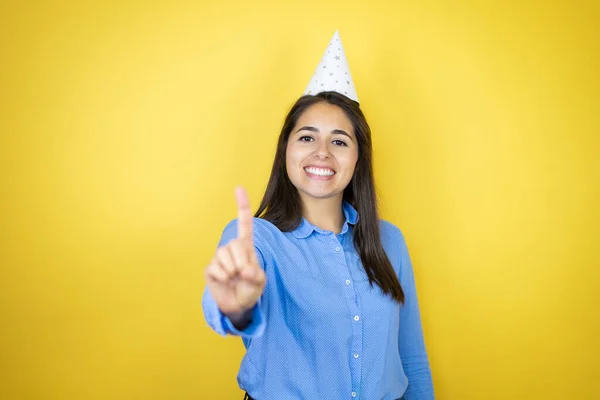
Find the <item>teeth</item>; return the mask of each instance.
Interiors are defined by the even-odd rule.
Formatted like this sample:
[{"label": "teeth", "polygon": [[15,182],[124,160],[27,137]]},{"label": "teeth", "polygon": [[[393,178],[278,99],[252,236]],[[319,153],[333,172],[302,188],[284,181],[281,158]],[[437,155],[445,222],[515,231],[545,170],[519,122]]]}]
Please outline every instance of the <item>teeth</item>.
[{"label": "teeth", "polygon": [[328,169],[317,168],[311,167],[307,167],[309,168],[305,168],[306,171],[312,174],[320,176],[330,176],[334,175],[334,172],[332,170]]}]

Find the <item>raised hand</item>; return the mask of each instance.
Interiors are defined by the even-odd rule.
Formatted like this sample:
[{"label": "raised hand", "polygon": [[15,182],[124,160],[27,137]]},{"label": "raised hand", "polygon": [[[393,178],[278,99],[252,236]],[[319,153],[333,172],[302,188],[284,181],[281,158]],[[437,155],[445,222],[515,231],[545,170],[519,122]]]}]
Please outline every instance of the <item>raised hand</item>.
[{"label": "raised hand", "polygon": [[239,186],[235,191],[238,211],[238,231],[237,238],[231,241],[226,245],[218,248],[211,262],[205,271],[208,289],[216,302],[221,312],[228,316],[234,321],[253,308],[263,292],[266,281],[266,276],[258,262],[254,247],[253,232],[253,218],[246,191]]}]

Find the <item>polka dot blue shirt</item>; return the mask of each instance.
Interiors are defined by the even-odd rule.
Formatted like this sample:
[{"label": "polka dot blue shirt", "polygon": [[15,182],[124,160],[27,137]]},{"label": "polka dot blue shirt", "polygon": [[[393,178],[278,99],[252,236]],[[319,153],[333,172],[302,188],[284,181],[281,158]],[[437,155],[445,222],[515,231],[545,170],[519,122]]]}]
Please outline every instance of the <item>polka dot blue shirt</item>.
[{"label": "polka dot blue shirt", "polygon": [[[240,332],[219,310],[209,291],[205,289],[202,303],[205,317],[210,327],[223,336],[228,334],[241,336],[246,349],[237,377],[239,386],[257,400],[302,399],[334,399],[395,400],[404,396],[404,400],[429,400],[434,398],[431,374],[422,331],[413,271],[405,240],[397,227],[386,221],[380,222],[382,244],[400,280],[405,296],[405,305],[398,304],[376,285],[371,286],[352,239],[352,229],[359,219],[356,210],[345,201],[342,208],[346,219],[340,234],[322,230],[304,219],[293,232],[283,232],[266,220],[254,218],[255,251],[267,277],[265,289],[253,311],[251,324]],[[219,247],[237,237],[237,220],[232,220],[224,230]]]}]

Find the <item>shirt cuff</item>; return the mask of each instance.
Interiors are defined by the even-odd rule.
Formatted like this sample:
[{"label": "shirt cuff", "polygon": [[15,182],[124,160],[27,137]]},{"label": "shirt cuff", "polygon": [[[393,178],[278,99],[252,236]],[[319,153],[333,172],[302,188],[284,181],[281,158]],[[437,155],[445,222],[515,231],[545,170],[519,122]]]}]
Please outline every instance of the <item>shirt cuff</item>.
[{"label": "shirt cuff", "polygon": [[259,302],[253,307],[252,312],[251,320],[248,326],[241,330],[236,329],[230,319],[221,313],[221,322],[223,327],[226,332],[233,335],[240,336],[246,338],[253,338],[261,336],[263,334],[265,327],[264,319],[260,310],[260,299]]}]

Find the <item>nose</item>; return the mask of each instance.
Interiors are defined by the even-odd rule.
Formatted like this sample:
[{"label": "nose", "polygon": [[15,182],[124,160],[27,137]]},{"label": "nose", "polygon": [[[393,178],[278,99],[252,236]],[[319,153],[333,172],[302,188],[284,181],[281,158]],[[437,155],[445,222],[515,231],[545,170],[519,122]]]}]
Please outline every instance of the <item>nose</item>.
[{"label": "nose", "polygon": [[315,157],[319,158],[320,159],[325,159],[329,158],[330,154],[327,141],[322,140],[317,143],[317,148],[316,148],[314,153]]}]

